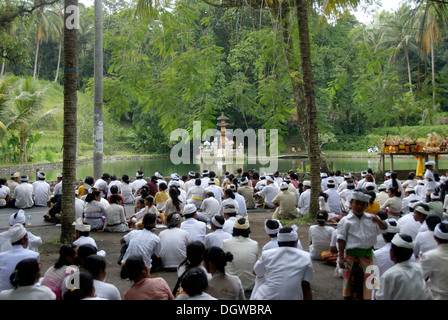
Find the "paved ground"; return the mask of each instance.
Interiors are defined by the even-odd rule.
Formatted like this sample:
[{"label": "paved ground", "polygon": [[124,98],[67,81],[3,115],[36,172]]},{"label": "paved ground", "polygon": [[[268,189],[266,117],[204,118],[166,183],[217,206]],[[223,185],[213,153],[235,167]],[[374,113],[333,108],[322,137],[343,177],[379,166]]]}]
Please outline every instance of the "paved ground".
[{"label": "paved ground", "polygon": [[[35,207],[24,211],[28,214],[32,216],[31,226],[27,227],[31,233],[42,237],[43,243],[40,249],[42,268],[42,274],[48,268],[56,262],[60,245],[58,241],[60,234],[60,228],[53,224],[42,221],[43,214],[47,209]],[[105,250],[107,254],[106,258],[108,265],[106,281],[115,285],[122,294],[133,284],[126,280],[120,279],[120,268],[117,263],[120,251],[120,245],[119,241],[123,234],[104,233],[91,233],[92,237],[95,239],[100,250]],[[342,279],[333,277],[334,268],[319,261],[313,261],[314,273],[311,285],[313,292],[313,296],[314,300],[342,300]],[[272,216],[272,210],[257,209],[249,211],[249,215],[251,230],[251,238],[255,240],[259,243],[260,248],[270,240],[264,230],[264,221]],[[8,228],[10,214],[18,211],[11,209],[0,209],[0,232]],[[309,226],[301,225],[298,231],[300,240],[305,251],[309,249],[308,232]],[[155,276],[162,277],[167,281],[171,288],[173,288],[177,280],[175,272],[159,272]],[[133,212],[133,206],[128,206],[127,212]]]}]

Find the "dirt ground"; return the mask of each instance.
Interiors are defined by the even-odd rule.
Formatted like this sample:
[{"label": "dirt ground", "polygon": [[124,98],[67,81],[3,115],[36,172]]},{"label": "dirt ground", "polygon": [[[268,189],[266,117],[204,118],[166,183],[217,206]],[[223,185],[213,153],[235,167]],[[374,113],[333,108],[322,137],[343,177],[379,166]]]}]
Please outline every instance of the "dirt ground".
[{"label": "dirt ground", "polygon": [[[92,232],[91,235],[97,243],[99,250],[106,250],[107,272],[106,282],[114,284],[119,290],[122,296],[127,289],[133,284],[130,281],[121,279],[119,274],[121,269],[117,262],[120,254],[120,238],[124,235],[119,233],[96,232]],[[334,267],[327,265],[320,261],[313,260],[314,273],[311,285],[313,292],[313,300],[342,300],[342,279],[334,277]],[[60,246],[57,241],[60,235],[60,228],[50,223],[44,226],[30,226],[28,230],[34,234],[42,237],[43,243],[40,249],[42,268],[42,274],[52,265],[56,262]],[[251,238],[258,242],[261,251],[262,246],[270,240],[264,229],[264,221],[272,216],[272,210],[259,209],[255,209],[248,212],[251,231]],[[308,238],[309,225],[300,225],[298,231],[300,240],[304,250],[308,250],[309,241]],[[160,272],[152,275],[156,277],[163,277],[172,289],[177,281],[176,272]],[[126,212],[133,212],[133,207],[129,207]],[[157,229],[156,234],[162,230]]]}]

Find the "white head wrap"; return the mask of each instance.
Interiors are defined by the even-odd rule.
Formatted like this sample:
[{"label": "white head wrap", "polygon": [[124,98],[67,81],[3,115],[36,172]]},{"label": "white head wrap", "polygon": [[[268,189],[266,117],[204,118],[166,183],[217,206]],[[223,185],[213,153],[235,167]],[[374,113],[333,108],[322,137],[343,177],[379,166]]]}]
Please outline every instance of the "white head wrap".
[{"label": "white head wrap", "polygon": [[428,211],[424,209],[426,208],[424,208],[419,204],[418,204],[413,208],[415,213],[415,211],[417,211],[422,214],[424,215],[428,215],[431,213]]},{"label": "white head wrap", "polygon": [[280,185],[280,190],[287,190],[288,188],[288,184],[286,182],[282,182]]},{"label": "white head wrap", "polygon": [[297,231],[298,227],[295,225],[294,225],[291,227],[292,229],[290,233],[284,233],[278,232],[277,239],[278,237],[278,242],[288,242],[297,241],[298,239],[298,235]]},{"label": "white head wrap", "polygon": [[[282,229],[282,226],[279,220],[275,219],[266,219],[265,222],[264,228],[267,234],[271,235],[273,234],[277,234],[280,229],[281,227]],[[269,221],[272,220],[277,221],[279,226],[275,229],[271,229],[266,226],[268,225],[266,225],[268,221]]]},{"label": "white head wrap", "polygon": [[241,184],[243,185],[248,184],[249,180],[248,181],[247,177],[246,177],[242,179]]},{"label": "white head wrap", "polygon": [[21,176],[21,182],[27,182],[29,180],[28,176]]},{"label": "white head wrap", "polygon": [[13,243],[14,243],[22,239],[27,233],[26,229],[25,228],[22,224],[16,224],[12,226],[9,228],[8,233],[10,237],[10,242]]},{"label": "white head wrap", "polygon": [[172,173],[171,175],[171,179],[175,180],[179,180],[180,177],[179,176],[177,173]]},{"label": "white head wrap", "polygon": [[409,242],[405,241],[400,235],[398,232],[393,238],[391,242],[393,244],[398,247],[409,249],[413,249],[414,248],[414,244],[413,241]]},{"label": "white head wrap", "polygon": [[274,182],[274,180],[272,176],[271,175],[267,175],[266,178],[267,182],[268,181]]},{"label": "white head wrap", "polygon": [[46,178],[45,177],[45,173],[41,171],[38,171],[37,174],[37,178],[42,179]]},{"label": "white head wrap", "polygon": [[197,207],[193,204],[187,204],[184,208],[184,215],[192,214],[196,212],[197,211]]},{"label": "white head wrap", "polygon": [[444,224],[448,225],[448,221],[442,221],[441,223],[437,224],[434,230],[434,236],[440,239],[447,240],[448,240],[448,233],[444,232],[440,229],[441,225]]},{"label": "white head wrap", "polygon": [[400,227],[397,223],[397,220],[395,219],[388,219],[387,221],[386,219],[387,227],[387,233],[399,233],[400,231]]},{"label": "white head wrap", "polygon": [[58,178],[62,178],[62,173],[57,173],[56,176]]},{"label": "white head wrap", "polygon": [[221,227],[222,229],[223,225],[224,224],[219,223],[216,219],[214,215],[211,220],[211,223],[218,227]]},{"label": "white head wrap", "polygon": [[435,165],[435,161],[429,161],[425,162],[425,167],[426,165],[430,165],[434,166]]},{"label": "white head wrap", "polygon": [[371,198],[371,196],[367,194],[360,191],[354,191],[352,194],[352,200],[357,200],[365,202],[369,202]]},{"label": "white head wrap", "polygon": [[434,193],[431,193],[430,198],[433,199],[440,199],[439,195]]},{"label": "white head wrap", "polygon": [[303,186],[311,187],[311,182],[309,180],[305,180],[304,182],[303,180]]},{"label": "white head wrap", "polygon": [[21,208],[19,211],[15,213],[10,216],[10,226],[12,226],[16,224],[24,224],[25,222],[25,213]]}]

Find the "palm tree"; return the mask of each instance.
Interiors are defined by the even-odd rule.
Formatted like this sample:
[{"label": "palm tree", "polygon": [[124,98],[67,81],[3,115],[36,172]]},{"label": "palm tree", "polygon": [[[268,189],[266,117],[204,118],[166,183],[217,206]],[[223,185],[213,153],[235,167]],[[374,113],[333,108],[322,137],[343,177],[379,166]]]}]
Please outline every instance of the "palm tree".
[{"label": "palm tree", "polygon": [[61,206],[61,232],[60,239],[62,243],[72,242],[74,233],[72,224],[75,219],[75,190],[77,149],[77,91],[78,69],[78,33],[77,26],[70,25],[69,20],[73,19],[73,13],[77,19],[76,14],[72,12],[67,8],[78,8],[78,0],[65,0],[64,7],[64,72],[64,124],[63,147],[63,176]]},{"label": "palm tree", "polygon": [[36,35],[36,45],[34,66],[33,77],[35,79],[37,78],[38,68],[38,61],[40,42],[41,44],[43,40],[47,41],[50,37],[54,39],[59,36],[62,24],[62,20],[58,13],[52,10],[45,9],[44,7],[40,7],[35,11],[34,16],[34,20]]},{"label": "palm tree", "polygon": [[18,79],[13,77],[10,81],[10,88],[6,94],[6,101],[0,105],[0,113],[4,127],[9,132],[16,132],[20,139],[20,162],[27,163],[27,140],[32,130],[46,124],[50,121],[54,120],[56,115],[61,111],[59,106],[49,109],[42,103],[43,97],[49,86],[40,89],[38,81],[30,77],[20,78]]}]

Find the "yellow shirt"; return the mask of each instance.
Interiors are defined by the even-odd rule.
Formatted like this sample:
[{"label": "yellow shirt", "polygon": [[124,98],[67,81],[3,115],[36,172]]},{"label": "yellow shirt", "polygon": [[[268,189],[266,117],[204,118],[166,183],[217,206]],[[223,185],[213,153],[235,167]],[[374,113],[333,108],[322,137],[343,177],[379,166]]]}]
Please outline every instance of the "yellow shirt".
[{"label": "yellow shirt", "polygon": [[378,201],[374,201],[373,204],[370,204],[370,201],[369,203],[365,211],[365,212],[369,213],[374,214],[378,213],[380,210],[380,205]]},{"label": "yellow shirt", "polygon": [[159,204],[164,203],[169,199],[169,195],[168,192],[164,191],[160,191],[156,193],[154,199],[154,205],[155,205]]}]

